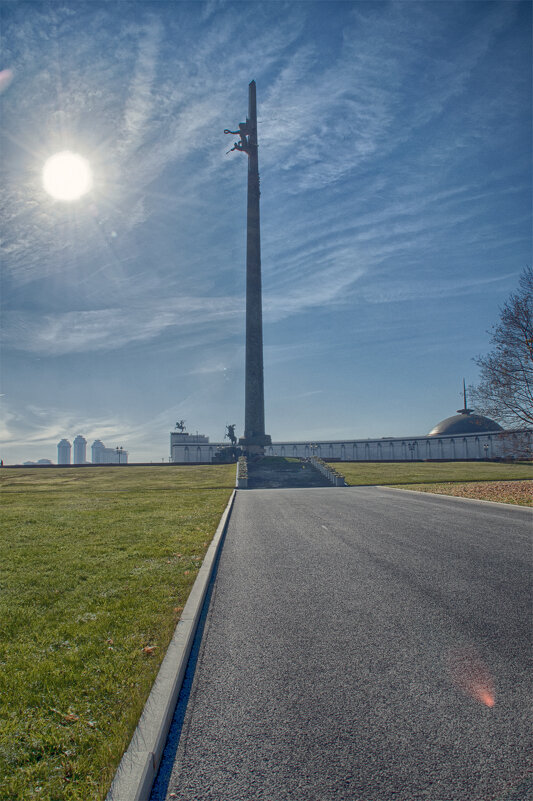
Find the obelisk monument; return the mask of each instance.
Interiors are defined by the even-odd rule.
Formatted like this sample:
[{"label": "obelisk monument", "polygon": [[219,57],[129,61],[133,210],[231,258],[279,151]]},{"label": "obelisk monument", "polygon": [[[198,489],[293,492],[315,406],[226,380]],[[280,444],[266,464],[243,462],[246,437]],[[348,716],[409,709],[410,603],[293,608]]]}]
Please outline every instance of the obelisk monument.
[{"label": "obelisk monument", "polygon": [[245,376],[245,422],[244,437],[238,441],[249,455],[263,454],[265,446],[271,443],[271,437],[265,434],[264,409],[264,381],[263,358],[262,314],[261,250],[260,245],[260,199],[258,153],[256,90],[255,80],[249,84],[249,105],[248,116],[245,123],[239,123],[239,131],[223,131],[240,136],[240,141],[235,143],[232,149],[244,152],[248,155],[247,223],[246,282],[246,353]]}]

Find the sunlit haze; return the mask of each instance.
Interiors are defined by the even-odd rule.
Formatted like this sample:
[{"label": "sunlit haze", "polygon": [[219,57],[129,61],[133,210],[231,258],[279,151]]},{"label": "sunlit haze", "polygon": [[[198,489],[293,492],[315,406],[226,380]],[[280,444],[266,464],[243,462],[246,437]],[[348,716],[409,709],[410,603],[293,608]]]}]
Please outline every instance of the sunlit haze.
[{"label": "sunlit haze", "polygon": [[[221,441],[228,423],[243,435],[247,159],[223,133],[247,119],[249,81],[257,83],[264,339],[265,428],[274,441],[421,436],[463,406],[462,379],[475,384],[479,373],[473,358],[490,350],[490,329],[531,257],[531,2],[395,2],[216,2],[80,2],[3,3],[2,7],[1,122],[2,248],[2,451],[4,463],[57,458],[57,442],[83,435],[90,446],[95,439],[128,450],[130,462],[169,459],[169,433],[182,418],[188,430]],[[64,171],[44,162],[67,151],[81,159]]]}]

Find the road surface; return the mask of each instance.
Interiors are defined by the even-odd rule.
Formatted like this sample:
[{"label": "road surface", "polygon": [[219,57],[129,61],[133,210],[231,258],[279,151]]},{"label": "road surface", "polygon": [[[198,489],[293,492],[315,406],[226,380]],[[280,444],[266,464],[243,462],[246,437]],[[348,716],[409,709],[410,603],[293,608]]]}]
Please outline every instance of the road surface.
[{"label": "road surface", "polygon": [[532,511],[522,508],[378,488],[293,490],[249,490],[238,493],[220,563],[189,702],[167,795],[168,801],[334,801],[523,801],[533,799],[530,697]]}]

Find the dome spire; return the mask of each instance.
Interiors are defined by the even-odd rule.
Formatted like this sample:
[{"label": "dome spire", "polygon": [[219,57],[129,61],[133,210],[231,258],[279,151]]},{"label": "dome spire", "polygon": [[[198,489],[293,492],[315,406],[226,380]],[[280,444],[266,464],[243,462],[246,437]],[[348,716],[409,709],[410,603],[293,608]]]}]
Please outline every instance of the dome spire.
[{"label": "dome spire", "polygon": [[480,434],[504,431],[498,423],[467,408],[467,399],[465,379],[463,379],[463,392],[464,408],[457,410],[457,414],[441,421],[431,430],[427,436],[431,437],[436,436],[461,436],[467,434]]},{"label": "dome spire", "polygon": [[466,389],[465,380],[463,377],[463,390],[464,408],[456,411],[460,414],[467,415],[471,414],[473,410],[468,409],[467,406],[467,400]]}]

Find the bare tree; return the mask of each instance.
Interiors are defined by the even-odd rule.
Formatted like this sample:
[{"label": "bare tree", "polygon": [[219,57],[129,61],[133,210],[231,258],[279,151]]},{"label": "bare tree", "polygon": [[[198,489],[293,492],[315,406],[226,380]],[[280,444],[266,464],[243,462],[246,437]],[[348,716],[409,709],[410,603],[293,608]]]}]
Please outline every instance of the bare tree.
[{"label": "bare tree", "polygon": [[480,381],[478,385],[470,388],[471,399],[476,410],[498,421],[507,428],[523,428],[533,425],[533,269],[527,266],[521,275],[518,290],[511,295],[501,310],[499,323],[491,329],[491,343],[493,348],[488,355],[476,357],[475,361],[480,369]]}]

